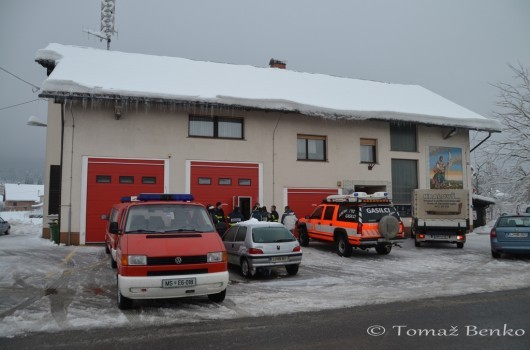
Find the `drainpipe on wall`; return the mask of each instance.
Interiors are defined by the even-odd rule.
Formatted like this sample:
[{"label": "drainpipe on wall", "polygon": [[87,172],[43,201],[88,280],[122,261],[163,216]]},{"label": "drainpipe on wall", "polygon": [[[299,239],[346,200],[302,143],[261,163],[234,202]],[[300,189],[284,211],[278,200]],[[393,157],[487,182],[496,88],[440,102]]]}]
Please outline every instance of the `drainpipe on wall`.
[{"label": "drainpipe on wall", "polygon": [[282,117],[281,115],[280,115],[277,120],[276,124],[273,131],[272,144],[272,204],[270,205],[276,205],[275,200],[275,134],[279,123]]},{"label": "drainpipe on wall", "polygon": [[74,135],[75,121],[73,112],[72,107],[72,101],[70,101],[70,111],[72,118],[72,132],[71,143],[70,166],[70,176],[69,193],[68,216],[68,245],[71,245],[71,235],[72,215],[72,201],[73,179],[73,170],[74,148]]}]

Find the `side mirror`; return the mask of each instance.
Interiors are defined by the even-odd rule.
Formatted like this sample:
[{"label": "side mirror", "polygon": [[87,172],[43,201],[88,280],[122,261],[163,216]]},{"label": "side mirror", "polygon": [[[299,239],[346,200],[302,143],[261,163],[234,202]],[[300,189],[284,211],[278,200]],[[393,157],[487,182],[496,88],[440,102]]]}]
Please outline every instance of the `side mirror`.
[{"label": "side mirror", "polygon": [[110,222],[109,227],[109,232],[113,234],[121,234],[121,230],[119,230],[118,223],[116,222]]},{"label": "side mirror", "polygon": [[109,218],[106,214],[102,214],[100,218],[103,220],[108,220]]}]

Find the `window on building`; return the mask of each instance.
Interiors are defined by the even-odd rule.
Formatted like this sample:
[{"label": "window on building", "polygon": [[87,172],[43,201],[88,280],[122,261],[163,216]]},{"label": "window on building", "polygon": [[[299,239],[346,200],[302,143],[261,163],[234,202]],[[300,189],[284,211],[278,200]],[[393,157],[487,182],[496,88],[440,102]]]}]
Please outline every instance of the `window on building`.
[{"label": "window on building", "polygon": [[412,203],[412,194],[413,190],[418,188],[418,166],[416,160],[398,159],[392,159],[392,199],[394,204],[411,205]]},{"label": "window on building", "polygon": [[361,163],[376,163],[377,161],[377,149],[376,144],[377,146],[377,141],[374,139],[361,139],[360,141],[361,159]]},{"label": "window on building", "polygon": [[231,178],[220,178],[219,177],[218,182],[219,185],[223,185],[228,186],[232,184]]},{"label": "window on building", "polygon": [[201,185],[211,185],[211,178],[205,177],[199,177],[198,180],[198,184]]},{"label": "window on building", "polygon": [[410,125],[390,124],[391,148],[392,151],[417,152],[417,131],[415,125]]},{"label": "window on building", "polygon": [[119,179],[119,183],[122,184],[134,184],[134,176],[120,176]]},{"label": "window on building", "polygon": [[96,183],[111,183],[111,176],[109,175],[96,175]]},{"label": "window on building", "polygon": [[235,139],[243,139],[243,119],[239,118],[213,117],[190,115],[189,120],[189,136],[194,137],[222,138]]},{"label": "window on building", "polygon": [[297,160],[326,161],[326,136],[298,135],[297,138]]},{"label": "window on building", "polygon": [[238,179],[238,182],[239,186],[251,186],[251,179],[246,179],[240,178],[242,179]]},{"label": "window on building", "polygon": [[156,184],[156,177],[152,176],[142,176],[142,184]]}]

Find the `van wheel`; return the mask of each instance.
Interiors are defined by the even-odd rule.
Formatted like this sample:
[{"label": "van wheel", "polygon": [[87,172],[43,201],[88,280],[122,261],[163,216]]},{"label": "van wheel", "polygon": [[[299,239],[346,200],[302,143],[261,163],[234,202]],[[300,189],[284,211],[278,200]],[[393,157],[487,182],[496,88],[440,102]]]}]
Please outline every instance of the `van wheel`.
[{"label": "van wheel", "polygon": [[224,301],[226,294],[226,289],[218,293],[213,294],[209,294],[208,297],[212,302],[220,303],[220,302]]},{"label": "van wheel", "polygon": [[294,264],[296,265],[287,265],[285,266],[286,270],[289,275],[296,275],[299,269],[299,264]]},{"label": "van wheel", "polygon": [[133,304],[133,300],[129,298],[125,297],[121,294],[119,286],[119,282],[117,282],[117,304],[119,309],[122,310],[126,310],[131,308]]},{"label": "van wheel", "polygon": [[306,247],[309,245],[309,238],[306,227],[304,226],[300,226],[298,230],[299,234],[299,241],[301,246]]},{"label": "van wheel", "polygon": [[456,244],[457,248],[462,249],[464,247],[464,243],[462,242],[457,242]]},{"label": "van wheel", "polygon": [[414,247],[420,247],[421,245],[420,241],[419,241],[415,239],[414,245],[416,246]]},{"label": "van wheel", "polygon": [[384,245],[379,245],[375,248],[377,253],[381,255],[386,255],[390,253],[392,249],[392,245],[388,244]]},{"label": "van wheel", "polygon": [[341,234],[336,237],[336,246],[337,254],[342,257],[350,257],[352,254],[352,248],[345,234]]},{"label": "van wheel", "polygon": [[247,278],[251,278],[253,275],[253,274],[248,261],[245,257],[241,261],[241,267],[240,265],[242,277],[243,276]]},{"label": "van wheel", "polygon": [[491,250],[491,253],[492,257],[497,259],[501,257],[501,253],[493,250]]}]

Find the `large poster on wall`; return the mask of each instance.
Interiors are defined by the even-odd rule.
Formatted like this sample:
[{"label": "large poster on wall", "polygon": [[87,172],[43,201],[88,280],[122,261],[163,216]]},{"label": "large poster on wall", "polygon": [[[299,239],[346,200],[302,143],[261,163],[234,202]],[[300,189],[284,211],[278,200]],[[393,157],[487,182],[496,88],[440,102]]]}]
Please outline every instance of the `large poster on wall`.
[{"label": "large poster on wall", "polygon": [[451,147],[429,146],[429,163],[430,169],[429,173],[430,179],[430,189],[463,189],[463,175],[462,152],[462,148]]}]

